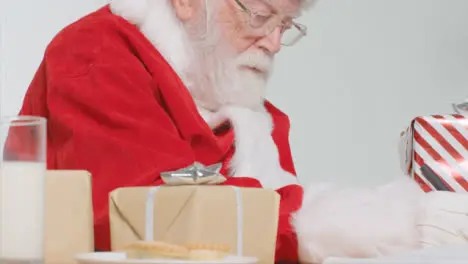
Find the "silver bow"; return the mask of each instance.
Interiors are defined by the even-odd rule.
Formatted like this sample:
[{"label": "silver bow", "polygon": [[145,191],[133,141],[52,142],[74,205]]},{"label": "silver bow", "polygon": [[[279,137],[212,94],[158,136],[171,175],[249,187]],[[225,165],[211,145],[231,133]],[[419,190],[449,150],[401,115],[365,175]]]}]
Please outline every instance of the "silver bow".
[{"label": "silver bow", "polygon": [[455,112],[462,115],[466,115],[468,112],[468,102],[464,102],[462,103],[456,104],[452,104],[452,106]]},{"label": "silver bow", "polygon": [[226,179],[220,172],[222,165],[221,163],[213,164],[215,165],[206,166],[196,161],[194,164],[184,168],[173,171],[170,171],[161,173],[161,177],[164,182],[168,185],[192,185],[213,184],[217,184],[225,181]]}]

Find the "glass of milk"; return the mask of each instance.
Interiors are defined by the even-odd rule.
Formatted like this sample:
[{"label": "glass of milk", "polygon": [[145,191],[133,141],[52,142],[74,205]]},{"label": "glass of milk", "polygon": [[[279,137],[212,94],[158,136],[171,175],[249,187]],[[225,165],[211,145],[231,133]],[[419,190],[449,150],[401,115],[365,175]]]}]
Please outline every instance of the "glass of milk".
[{"label": "glass of milk", "polygon": [[27,263],[42,264],[44,259],[44,252],[45,184],[46,162],[46,120],[40,117],[28,116],[19,116],[8,118],[2,118],[0,125],[0,200],[0,264],[13,263]]}]

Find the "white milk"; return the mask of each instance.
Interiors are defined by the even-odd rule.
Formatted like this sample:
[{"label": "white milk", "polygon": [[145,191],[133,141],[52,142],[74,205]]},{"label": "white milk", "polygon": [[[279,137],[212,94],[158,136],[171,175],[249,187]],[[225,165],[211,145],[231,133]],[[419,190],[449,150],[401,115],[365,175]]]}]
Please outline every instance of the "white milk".
[{"label": "white milk", "polygon": [[0,259],[4,259],[42,260],[44,252],[44,225],[45,175],[46,167],[45,163],[25,162],[3,162],[0,166],[0,205]]}]

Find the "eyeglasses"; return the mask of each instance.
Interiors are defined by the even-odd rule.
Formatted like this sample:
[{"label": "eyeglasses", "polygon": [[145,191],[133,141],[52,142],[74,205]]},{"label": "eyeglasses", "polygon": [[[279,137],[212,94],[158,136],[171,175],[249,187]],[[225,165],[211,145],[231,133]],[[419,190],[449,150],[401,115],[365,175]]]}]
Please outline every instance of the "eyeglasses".
[{"label": "eyeglasses", "polygon": [[282,20],[281,16],[274,14],[270,12],[257,12],[251,10],[239,0],[234,0],[237,4],[243,11],[249,15],[249,19],[248,23],[254,33],[260,36],[265,36],[271,33],[276,27],[280,26],[282,35],[281,40],[281,44],[284,46],[292,46],[298,42],[301,38],[307,35],[307,26],[294,22],[293,20],[287,21]]}]

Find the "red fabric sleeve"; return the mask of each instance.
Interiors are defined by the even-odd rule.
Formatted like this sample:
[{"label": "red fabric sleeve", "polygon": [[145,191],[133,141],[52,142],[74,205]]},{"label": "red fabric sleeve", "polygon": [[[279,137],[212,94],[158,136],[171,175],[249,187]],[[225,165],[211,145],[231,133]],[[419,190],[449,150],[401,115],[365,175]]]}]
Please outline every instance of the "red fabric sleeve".
[{"label": "red fabric sleeve", "polygon": [[[119,187],[149,185],[154,184],[159,178],[160,172],[188,166],[194,162],[194,156],[190,144],[180,138],[179,133],[168,114],[158,102],[157,86],[152,82],[152,78],[143,65],[121,42],[113,40],[110,36],[90,28],[81,28],[83,34],[63,34],[53,42],[46,53],[45,62],[47,74],[47,104],[49,111],[49,129],[50,151],[55,155],[49,156],[52,169],[83,169],[92,172],[92,190],[94,211],[95,237],[95,247],[100,250],[110,250],[108,214],[108,193]],[[28,114],[28,103],[20,114]]]},{"label": "red fabric sleeve", "polygon": [[277,190],[281,197],[279,223],[275,258],[277,262],[286,263],[297,263],[298,259],[298,249],[297,236],[291,224],[291,214],[299,210],[302,204],[303,194],[303,188],[298,185],[289,185]]}]

